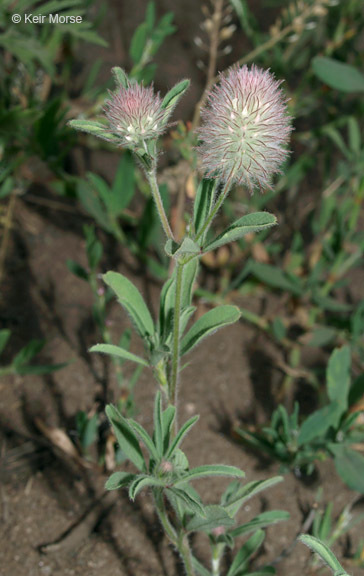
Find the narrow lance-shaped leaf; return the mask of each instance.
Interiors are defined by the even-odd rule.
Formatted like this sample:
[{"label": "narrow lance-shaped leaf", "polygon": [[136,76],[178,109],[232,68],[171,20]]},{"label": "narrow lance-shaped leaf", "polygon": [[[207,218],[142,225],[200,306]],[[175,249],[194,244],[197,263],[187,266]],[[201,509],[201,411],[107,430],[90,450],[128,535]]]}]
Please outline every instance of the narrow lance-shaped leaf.
[{"label": "narrow lance-shaped leaf", "polygon": [[150,487],[164,487],[164,482],[152,476],[140,475],[135,478],[135,480],[129,485],[129,496],[131,500],[134,500],[137,495],[143,488]]},{"label": "narrow lance-shaped leaf", "polygon": [[141,337],[145,338],[154,334],[154,326],[152,318],[148,309],[139,291],[126,277],[121,274],[113,272],[108,272],[103,277],[105,282],[116,294],[121,305],[123,306],[130,316],[134,324],[136,329]]},{"label": "narrow lance-shaped leaf", "polygon": [[[217,179],[202,179],[198,186],[194,203],[194,209],[193,218],[195,233],[198,234],[209,214],[213,206],[217,183]],[[203,244],[206,234],[201,237],[201,244]]]},{"label": "narrow lance-shaped leaf", "polygon": [[189,87],[190,83],[189,79],[185,79],[176,84],[171,90],[167,92],[162,102],[161,107],[169,112],[172,111],[177,104],[179,100]]},{"label": "narrow lance-shaped leaf", "polygon": [[105,485],[105,489],[110,490],[115,490],[123,487],[128,486],[135,477],[136,475],[125,472],[118,471],[112,474],[106,482]]},{"label": "narrow lance-shaped leaf", "polygon": [[236,528],[229,533],[234,538],[243,534],[246,534],[255,530],[264,528],[276,523],[290,519],[290,515],[288,512],[279,510],[274,510],[261,513],[251,520],[244,524]]},{"label": "narrow lance-shaped leaf", "polygon": [[129,87],[128,86],[128,78],[126,73],[122,68],[118,67],[113,67],[112,69],[112,73],[116,82],[117,86],[121,86],[125,88]]},{"label": "narrow lance-shaped leaf", "polygon": [[113,428],[118,443],[121,449],[130,461],[131,460],[140,471],[145,471],[146,466],[143,455],[140,448],[138,440],[127,421],[114,406],[108,405],[105,410],[108,418]]},{"label": "narrow lance-shaped leaf", "polygon": [[134,160],[132,154],[129,150],[125,150],[119,163],[118,167],[112,186],[108,207],[113,216],[116,217],[122,214],[129,204],[135,192],[135,169]]},{"label": "narrow lance-shaped leaf", "polygon": [[203,465],[195,468],[186,473],[183,477],[174,482],[174,486],[178,486],[187,482],[205,477],[216,476],[234,477],[243,478],[245,475],[243,471],[233,466],[223,465]]},{"label": "narrow lance-shaped leaf", "polygon": [[183,514],[187,513],[190,514],[197,514],[201,517],[205,517],[205,510],[202,504],[198,499],[193,497],[191,493],[179,488],[166,488],[166,493],[172,504],[176,509],[178,502],[173,499],[176,499],[180,502],[178,507]]},{"label": "narrow lance-shaped leaf", "polygon": [[243,486],[238,481],[234,481],[225,492],[222,498],[222,504],[231,516],[235,516],[239,510],[241,506],[254,496],[263,491],[274,486],[283,481],[283,476],[278,476],[264,480],[251,482]]},{"label": "narrow lance-shaped leaf", "polygon": [[359,70],[352,66],[334,59],[326,57],[316,56],[312,62],[312,67],[315,74],[319,79],[332,88],[345,92],[364,92],[364,75]]},{"label": "narrow lance-shaped leaf", "polygon": [[236,221],[230,226],[214,240],[203,247],[203,251],[206,252],[217,248],[225,244],[236,240],[250,233],[263,231],[271,227],[277,223],[277,220],[275,216],[267,212],[258,212],[246,215]]},{"label": "narrow lance-shaped leaf", "polygon": [[176,410],[174,406],[169,405],[162,413],[163,429],[164,434],[163,441],[163,450],[164,454],[167,450],[170,442],[170,437],[173,421],[174,423],[175,414]]},{"label": "narrow lance-shaped leaf", "polygon": [[213,333],[217,330],[223,327],[234,323],[240,319],[240,311],[236,306],[228,305],[222,305],[209,311],[199,318],[183,338],[181,345],[181,354],[183,355],[192,350],[196,345],[200,343],[202,339]]},{"label": "narrow lance-shaped leaf", "polygon": [[170,458],[183,441],[185,437],[198,420],[200,416],[196,415],[190,419],[186,422],[184,424],[178,432],[170,446],[166,455],[166,458]]},{"label": "narrow lance-shaped leaf", "polygon": [[105,139],[118,144],[119,142],[118,138],[111,133],[106,125],[101,124],[101,123],[89,120],[80,120],[74,119],[68,123],[71,127],[75,129],[98,137]]},{"label": "narrow lance-shaped leaf", "polygon": [[160,391],[157,391],[155,399],[154,408],[154,439],[158,454],[162,457],[163,453],[163,437],[164,437],[162,413],[162,401]]},{"label": "narrow lance-shaped leaf", "polygon": [[11,333],[11,331],[7,329],[2,329],[4,330],[0,330],[0,353],[3,351],[10,337]]},{"label": "narrow lance-shaped leaf", "polygon": [[328,546],[315,537],[304,534],[306,535],[301,535],[298,539],[312,550],[319,555],[321,559],[325,562],[334,573],[338,575],[346,575],[345,571],[333,553],[328,547]]},{"label": "narrow lance-shaped leaf", "polygon": [[333,402],[316,411],[307,418],[303,423],[300,430],[297,441],[299,446],[306,444],[325,434],[331,426],[337,427],[344,409],[337,402]]},{"label": "narrow lance-shaped leaf", "polygon": [[351,489],[364,494],[364,456],[355,450],[344,444],[329,444],[329,449],[334,455],[334,460],[336,469],[341,478]]},{"label": "narrow lance-shaped leaf", "polygon": [[348,397],[350,386],[350,377],[351,359],[350,346],[344,346],[341,348],[334,350],[329,359],[326,375],[328,396],[332,402],[336,401],[342,406],[343,410],[347,408],[348,404]]},{"label": "narrow lance-shaped leaf", "polygon": [[183,283],[181,303],[181,309],[184,310],[191,305],[193,294],[193,286],[197,275],[199,262],[197,258],[191,260],[184,266],[183,271]]},{"label": "narrow lance-shaped leaf", "polygon": [[155,445],[152,439],[145,429],[136,421],[130,418],[129,417],[128,423],[135,432],[140,438],[146,447],[150,455],[155,461],[159,461],[159,455]]},{"label": "narrow lance-shaped leaf", "polygon": [[258,549],[261,545],[265,538],[265,534],[262,530],[258,530],[256,533],[251,536],[247,542],[245,542],[236,555],[233,561],[227,574],[227,576],[236,576],[242,572],[247,563],[249,559]]},{"label": "narrow lance-shaped leaf", "polygon": [[149,365],[147,361],[140,357],[119,346],[108,344],[97,344],[90,348],[90,352],[97,352],[114,356],[125,359],[125,360],[129,360],[138,364],[148,367]]}]

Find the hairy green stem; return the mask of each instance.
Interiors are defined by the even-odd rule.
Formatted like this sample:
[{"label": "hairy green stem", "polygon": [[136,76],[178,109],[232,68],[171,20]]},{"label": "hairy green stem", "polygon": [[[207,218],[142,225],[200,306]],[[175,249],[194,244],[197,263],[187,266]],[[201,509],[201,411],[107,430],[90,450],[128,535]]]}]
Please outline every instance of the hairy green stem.
[{"label": "hairy green stem", "polygon": [[165,212],[160,194],[158,185],[156,177],[156,170],[154,166],[150,171],[146,171],[146,174],[151,190],[162,225],[164,231],[166,235],[169,239],[174,240],[174,236],[170,226]]},{"label": "hairy green stem", "polygon": [[221,544],[214,544],[212,547],[212,576],[220,576],[220,565],[222,556],[224,551],[225,545],[220,543]]},{"label": "hairy green stem", "polygon": [[162,491],[158,490],[159,491],[154,491],[154,497],[156,509],[163,528],[166,534],[172,543],[177,547],[178,545],[178,537],[176,532],[174,528],[170,522],[166,511],[163,499],[163,495]]},{"label": "hairy green stem", "polygon": [[187,576],[194,576],[194,570],[192,564],[192,555],[190,546],[187,535],[183,534],[182,533],[178,547],[178,550],[183,561]]},{"label": "hairy green stem", "polygon": [[178,430],[177,413],[178,391],[178,380],[180,360],[180,325],[181,305],[182,295],[183,269],[184,263],[178,262],[176,264],[176,275],[175,298],[174,308],[172,352],[172,364],[170,384],[169,389],[169,396],[170,402],[176,407],[175,429]]},{"label": "hairy green stem", "polygon": [[154,496],[157,513],[163,528],[167,536],[171,542],[177,549],[184,564],[187,576],[194,576],[194,571],[192,565],[192,556],[190,547],[187,536],[182,531],[179,535],[172,525],[168,517],[167,511],[166,511],[163,499],[163,493],[159,490],[154,492]]}]

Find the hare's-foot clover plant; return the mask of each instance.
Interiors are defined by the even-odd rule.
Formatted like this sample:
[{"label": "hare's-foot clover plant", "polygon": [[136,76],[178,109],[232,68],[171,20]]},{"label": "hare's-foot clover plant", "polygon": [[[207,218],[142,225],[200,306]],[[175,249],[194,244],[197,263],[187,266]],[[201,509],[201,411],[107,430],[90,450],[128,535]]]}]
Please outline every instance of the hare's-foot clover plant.
[{"label": "hare's-foot clover plant", "polygon": [[[262,231],[276,224],[276,218],[265,211],[244,215],[216,237],[210,230],[212,222],[232,186],[239,181],[250,190],[269,187],[272,178],[287,155],[286,147],[291,129],[284,95],[272,74],[254,67],[232,68],[211,92],[203,114],[203,123],[198,133],[201,143],[198,150],[205,176],[198,187],[186,235],[180,242],[176,241],[161,199],[157,180],[158,138],[166,131],[173,110],[188,87],[190,81],[182,80],[162,98],[152,87],[147,88],[134,82],[119,67],[113,70],[118,86],[105,105],[105,118],[99,122],[75,120],[70,123],[77,129],[88,132],[130,150],[143,168],[167,239],[164,251],[174,262],[173,271],[161,291],[158,319],[154,319],[138,289],[123,274],[108,272],[103,278],[130,317],[136,333],[144,343],[144,355],[136,355],[126,348],[103,342],[90,350],[112,355],[151,369],[158,384],[155,400],[153,433],[149,434],[136,420],[124,416],[112,405],[107,406],[106,411],[121,449],[134,466],[135,472],[117,471],[108,479],[106,486],[109,490],[127,487],[132,501],[144,488],[149,488],[154,498],[155,507],[166,535],[179,552],[187,574],[221,575],[223,554],[227,547],[233,548],[237,537],[251,534],[238,551],[226,572],[227,576],[247,574],[249,561],[264,539],[264,528],[288,517],[283,511],[265,512],[247,523],[239,524],[237,514],[247,499],[282,480],[281,476],[242,485],[243,471],[225,464],[191,467],[181,447],[186,434],[197,424],[198,415],[181,425],[178,421],[178,389],[181,359],[210,334],[239,320],[239,309],[231,305],[222,305],[210,310],[190,325],[195,310],[192,301],[199,260],[202,255],[249,233]],[[223,476],[233,479],[218,504],[206,505],[190,482],[209,476]],[[211,549],[211,566],[207,570],[192,554],[189,537],[194,532],[206,533]]]}]

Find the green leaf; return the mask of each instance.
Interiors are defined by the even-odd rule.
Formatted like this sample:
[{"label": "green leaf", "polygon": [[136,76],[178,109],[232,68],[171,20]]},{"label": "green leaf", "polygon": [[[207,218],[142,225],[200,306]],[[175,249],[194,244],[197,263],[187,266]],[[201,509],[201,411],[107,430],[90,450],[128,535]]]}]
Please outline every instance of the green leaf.
[{"label": "green leaf", "polygon": [[4,330],[0,330],[0,354],[4,349],[9,339],[11,334],[11,331],[7,329],[2,329]]},{"label": "green leaf", "polygon": [[346,410],[348,406],[348,396],[350,388],[351,376],[350,378],[351,362],[351,353],[349,345],[334,350],[329,359],[326,374],[328,396],[332,402],[335,401],[342,406],[342,410]]},{"label": "green leaf", "polygon": [[97,196],[101,199],[104,205],[108,208],[111,196],[111,193],[108,185],[104,179],[98,175],[91,172],[87,172],[87,177],[92,187],[96,192]]},{"label": "green leaf", "polygon": [[234,323],[240,319],[240,312],[238,307],[230,305],[221,305],[209,311],[199,318],[183,338],[181,344],[181,356],[189,352],[206,337],[221,328]]},{"label": "green leaf", "polygon": [[148,27],[147,23],[143,22],[143,23],[139,25],[135,31],[131,41],[130,50],[130,55],[134,63],[135,64],[139,63],[143,55],[147,40],[148,36]]},{"label": "green leaf", "polygon": [[348,133],[350,149],[354,154],[360,154],[361,146],[361,137],[360,128],[359,124],[357,120],[353,115],[348,118]]},{"label": "green leaf", "polygon": [[90,419],[86,413],[81,411],[77,413],[76,417],[78,434],[81,445],[83,450],[87,450],[87,448],[93,444],[96,440],[98,435],[98,428],[99,426],[98,415],[96,412]]},{"label": "green leaf", "polygon": [[121,274],[113,272],[108,272],[103,277],[105,282],[116,294],[120,303],[125,309],[130,316],[138,333],[143,339],[147,339],[154,334],[154,326],[152,318],[148,309],[139,291],[126,277]]},{"label": "green leaf", "polygon": [[190,419],[186,422],[184,424],[178,432],[170,446],[166,455],[167,459],[172,457],[174,452],[181,444],[188,433],[199,419],[198,414]]},{"label": "green leaf", "polygon": [[197,275],[199,262],[198,263],[198,259],[194,259],[185,264],[183,270],[183,285],[182,290],[181,307],[183,311],[190,306],[192,301],[193,291],[193,286]]},{"label": "green leaf", "polygon": [[85,268],[84,268],[78,263],[71,259],[68,259],[66,262],[67,267],[70,271],[70,272],[81,279],[88,281],[89,277],[89,275]]},{"label": "green leaf", "polygon": [[[193,216],[194,228],[196,235],[197,235],[204,224],[214,204],[214,200],[217,184],[217,179],[202,179],[198,186],[194,203],[194,211]],[[202,245],[203,245],[207,231],[202,235],[201,240]]]},{"label": "green leaf", "polygon": [[134,474],[123,472],[114,472],[105,483],[105,490],[115,490],[129,485],[131,481],[135,478]]},{"label": "green leaf", "polygon": [[155,25],[155,4],[153,1],[149,1],[147,7],[145,17],[145,22],[147,23],[149,31],[152,32],[153,29]]},{"label": "green leaf", "polygon": [[143,489],[147,487],[164,487],[165,483],[161,480],[152,476],[138,475],[130,485],[129,488],[129,496],[131,500],[134,500],[138,493]]},{"label": "green leaf", "polygon": [[339,475],[349,488],[364,494],[364,456],[360,454],[356,451],[344,444],[329,444],[329,449],[334,455],[334,460],[336,469]]},{"label": "green leaf", "polygon": [[148,362],[142,358],[132,353],[125,349],[115,345],[107,344],[98,344],[91,347],[89,351],[92,352],[97,352],[114,356],[128,360],[147,367],[149,366]]},{"label": "green leaf", "polygon": [[183,310],[180,317],[180,332],[181,336],[183,335],[186,329],[188,323],[190,319],[196,310],[196,306],[191,306]]},{"label": "green leaf", "polygon": [[283,476],[278,476],[264,480],[251,482],[243,486],[237,481],[235,481],[229,485],[222,498],[222,504],[231,516],[235,516],[243,504],[259,493],[269,488],[270,488],[283,481]]},{"label": "green leaf", "polygon": [[286,291],[286,290],[298,296],[302,294],[303,290],[300,284],[286,273],[274,266],[254,261],[250,261],[249,264],[248,272],[254,276],[260,281],[273,288],[277,288]]},{"label": "green leaf", "polygon": [[230,226],[214,240],[203,247],[203,251],[206,252],[217,248],[225,244],[236,240],[252,232],[261,232],[277,224],[277,220],[275,216],[267,212],[259,212],[246,215],[236,221]]},{"label": "green leaf", "polygon": [[152,439],[146,430],[136,421],[130,418],[129,417],[128,423],[135,432],[140,438],[146,447],[151,457],[157,462],[160,460],[159,454],[155,445]]},{"label": "green leaf", "polygon": [[83,229],[86,241],[86,250],[89,267],[93,272],[97,272],[97,268],[99,264],[102,257],[103,252],[103,248],[101,242],[97,238],[94,226],[84,225]]},{"label": "green leaf", "polygon": [[162,413],[162,419],[164,435],[163,442],[163,453],[165,454],[168,449],[170,443],[170,439],[171,431],[175,416],[176,410],[174,406],[169,405]]},{"label": "green leaf", "polygon": [[269,576],[277,574],[276,573],[275,568],[272,566],[265,566],[260,569],[261,570],[250,572],[249,572],[248,576],[265,576],[269,575]]},{"label": "green leaf", "polygon": [[154,409],[154,439],[158,454],[161,458],[163,455],[163,445],[164,433],[163,429],[162,406],[162,401],[160,391],[157,391],[155,398]]},{"label": "green leaf", "polygon": [[105,410],[108,418],[113,428],[118,443],[121,449],[125,454],[128,459],[132,461],[137,468],[142,471],[146,470],[146,466],[142,452],[140,448],[138,440],[127,421],[114,406],[108,405]]},{"label": "green leaf", "polygon": [[316,411],[307,418],[303,423],[300,429],[297,441],[298,446],[302,446],[324,435],[332,425],[336,429],[340,420],[343,410],[342,406],[335,402],[333,402],[328,405]]},{"label": "green leaf", "polygon": [[187,90],[191,82],[187,79],[185,79],[176,84],[172,89],[168,91],[164,98],[162,102],[161,107],[171,113],[177,104],[179,100]]},{"label": "green leaf", "polygon": [[352,306],[343,302],[338,301],[333,298],[325,296],[321,296],[320,294],[315,293],[313,296],[313,300],[321,309],[326,310],[332,312],[348,312],[352,310]]},{"label": "green leaf", "polygon": [[189,490],[182,489],[173,487],[166,489],[166,493],[171,501],[172,505],[178,504],[172,498],[177,498],[180,502],[180,507],[183,513],[189,513],[197,514],[203,517],[205,516],[205,509],[201,502],[199,498],[195,497]]},{"label": "green leaf", "polygon": [[219,526],[231,527],[235,523],[234,519],[229,516],[224,508],[220,506],[216,505],[212,505],[206,506],[204,508],[205,517],[197,516],[197,515],[188,520],[185,527],[187,531],[191,532],[202,531],[207,532],[211,532],[215,528]]},{"label": "green leaf", "polygon": [[265,533],[261,530],[259,530],[249,538],[247,542],[245,542],[236,555],[233,561],[227,574],[227,576],[239,576],[246,567],[247,563],[250,558],[258,549],[261,545],[265,537]]},{"label": "green leaf", "polygon": [[233,466],[223,465],[203,465],[195,468],[189,471],[181,478],[180,478],[174,482],[174,486],[178,486],[187,482],[205,477],[217,476],[236,477],[242,478],[245,476],[244,472],[237,468]]},{"label": "green leaf", "polygon": [[128,77],[126,73],[122,68],[118,67],[113,67],[111,71],[114,77],[117,87],[120,86],[124,87],[125,89],[128,88]]},{"label": "green leaf", "polygon": [[46,365],[25,365],[15,366],[14,370],[17,374],[22,375],[41,375],[51,373],[62,369],[67,366],[70,362],[65,362],[63,363],[52,364]]},{"label": "green leaf", "polygon": [[344,92],[364,92],[364,75],[354,67],[331,58],[316,56],[312,62],[313,71],[320,80],[332,88]]},{"label": "green leaf", "polygon": [[349,396],[349,405],[351,406],[359,402],[364,395],[364,374],[360,374],[354,381],[350,389]]},{"label": "green leaf", "polygon": [[168,239],[165,245],[165,251],[168,256],[173,258],[178,259],[184,256],[187,256],[200,254],[200,248],[191,238],[185,237],[181,245],[170,239]]},{"label": "green leaf", "polygon": [[125,150],[119,163],[118,167],[112,186],[109,204],[109,208],[112,215],[116,217],[122,214],[129,204],[135,193],[135,166],[132,154],[127,150]]},{"label": "green leaf", "polygon": [[337,334],[337,330],[334,328],[326,326],[318,326],[313,329],[311,339],[307,342],[308,346],[317,347],[323,347],[331,343],[335,338]]},{"label": "green leaf", "polygon": [[29,342],[26,346],[22,348],[19,352],[14,358],[12,363],[15,367],[17,371],[22,366],[29,363],[44,347],[45,341],[43,340],[34,339]]},{"label": "green leaf", "polygon": [[120,141],[110,133],[107,126],[95,121],[87,120],[79,120],[75,119],[68,122],[69,126],[77,130],[99,137],[105,139],[111,140],[116,142]]},{"label": "green leaf", "polygon": [[271,525],[279,522],[288,520],[290,518],[290,514],[288,512],[279,510],[273,510],[271,511],[263,512],[248,522],[243,525],[238,527],[230,532],[230,535],[234,538],[243,534],[246,534],[255,530],[264,528]]},{"label": "green leaf", "polygon": [[[56,11],[58,13],[64,10],[69,9],[74,7],[79,9],[80,5],[80,0],[53,0],[46,3],[37,7],[37,14],[43,15],[47,15],[52,13]],[[78,10],[77,13],[78,15]]]},{"label": "green leaf", "polygon": [[339,575],[346,576],[346,572],[345,571],[333,553],[328,547],[328,546],[315,537],[305,534],[298,537],[299,542],[300,541],[310,548],[313,552],[317,553],[320,557],[329,567],[335,574]]},{"label": "green leaf", "polygon": [[103,203],[100,198],[98,193],[89,181],[78,179],[77,182],[76,192],[79,200],[84,208],[96,221],[99,226],[109,233],[112,231],[109,216]]}]

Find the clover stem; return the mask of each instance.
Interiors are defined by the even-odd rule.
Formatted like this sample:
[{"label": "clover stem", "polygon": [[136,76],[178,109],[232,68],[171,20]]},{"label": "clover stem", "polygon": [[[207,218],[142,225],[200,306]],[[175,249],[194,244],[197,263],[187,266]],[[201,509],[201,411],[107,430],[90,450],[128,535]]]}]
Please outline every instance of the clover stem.
[{"label": "clover stem", "polygon": [[159,490],[154,492],[154,496],[156,508],[158,515],[164,530],[170,541],[177,549],[184,564],[187,576],[194,576],[194,571],[192,565],[192,556],[190,547],[187,536],[181,531],[179,535],[172,525],[168,517],[163,499],[163,493]]},{"label": "clover stem", "polygon": [[177,415],[178,391],[178,380],[180,360],[180,323],[181,307],[182,293],[183,271],[184,263],[176,261],[176,276],[175,297],[174,308],[173,329],[172,352],[172,367],[169,393],[170,401],[176,408],[175,428],[176,432],[178,428]]},{"label": "clover stem", "polygon": [[146,170],[146,174],[156,206],[161,223],[164,231],[166,235],[169,239],[174,240],[174,236],[168,221],[163,205],[157,181],[156,174],[156,170],[154,165],[151,170],[147,171]]}]

